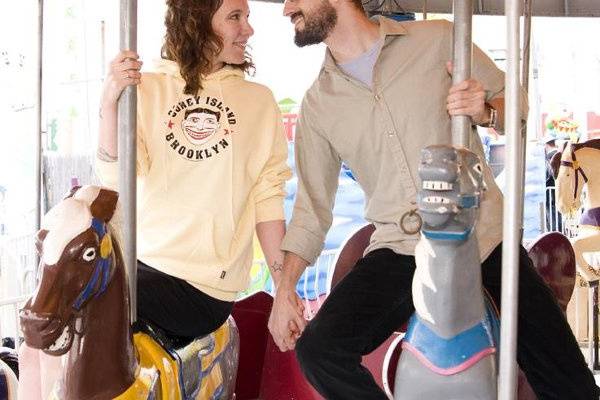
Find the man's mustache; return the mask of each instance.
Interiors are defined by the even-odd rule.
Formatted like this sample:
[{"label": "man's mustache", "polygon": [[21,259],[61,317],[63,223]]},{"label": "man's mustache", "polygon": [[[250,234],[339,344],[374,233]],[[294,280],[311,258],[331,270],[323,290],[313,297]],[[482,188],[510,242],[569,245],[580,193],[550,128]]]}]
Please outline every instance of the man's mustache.
[{"label": "man's mustache", "polygon": [[304,15],[302,11],[297,11],[290,15],[290,19],[293,23],[293,20],[297,17],[304,17]]}]

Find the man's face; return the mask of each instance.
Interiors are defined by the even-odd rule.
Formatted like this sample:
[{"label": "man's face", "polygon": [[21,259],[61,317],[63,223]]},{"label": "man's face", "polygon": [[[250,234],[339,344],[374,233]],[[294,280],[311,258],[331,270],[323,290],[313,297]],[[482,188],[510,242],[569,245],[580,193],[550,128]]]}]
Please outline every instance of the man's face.
[{"label": "man's face", "polygon": [[219,124],[216,116],[209,113],[190,113],[182,122],[182,129],[190,142],[195,145],[200,145],[208,141],[212,135],[216,132],[219,127]]},{"label": "man's face", "polygon": [[[298,0],[287,0],[285,4],[284,15],[290,17],[291,21],[295,26],[295,36],[294,41],[297,46],[302,47],[323,42],[337,23],[337,13],[328,0],[316,0],[311,2],[317,3],[311,7],[302,7],[298,4],[296,4]],[[312,1],[306,1],[307,4]]]}]

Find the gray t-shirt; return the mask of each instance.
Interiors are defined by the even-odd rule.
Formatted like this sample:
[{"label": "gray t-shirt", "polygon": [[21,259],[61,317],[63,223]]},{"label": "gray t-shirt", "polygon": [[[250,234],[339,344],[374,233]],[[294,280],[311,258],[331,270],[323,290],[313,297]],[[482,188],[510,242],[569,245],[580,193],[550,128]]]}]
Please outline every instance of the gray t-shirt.
[{"label": "gray t-shirt", "polygon": [[383,38],[377,40],[371,48],[353,60],[343,63],[338,64],[342,71],[352,77],[362,82],[370,88],[372,88],[373,67],[383,43]]}]

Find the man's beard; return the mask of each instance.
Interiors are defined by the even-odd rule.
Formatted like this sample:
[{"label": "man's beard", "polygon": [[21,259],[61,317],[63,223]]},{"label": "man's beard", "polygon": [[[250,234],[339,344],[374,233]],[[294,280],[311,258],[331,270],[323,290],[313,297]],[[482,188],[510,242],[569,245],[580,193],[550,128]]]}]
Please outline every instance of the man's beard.
[{"label": "man's beard", "polygon": [[323,42],[337,23],[337,15],[336,11],[327,0],[323,0],[320,6],[316,9],[311,11],[309,16],[307,18],[307,14],[302,13],[302,17],[304,18],[304,29],[301,31],[296,30],[294,41],[298,47],[302,47]]}]

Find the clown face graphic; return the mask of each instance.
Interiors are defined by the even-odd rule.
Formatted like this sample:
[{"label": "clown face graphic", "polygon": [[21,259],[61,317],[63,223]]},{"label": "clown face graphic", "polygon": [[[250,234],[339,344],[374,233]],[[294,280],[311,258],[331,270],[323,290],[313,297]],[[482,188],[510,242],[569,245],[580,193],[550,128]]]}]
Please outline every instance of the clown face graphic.
[{"label": "clown face graphic", "polygon": [[210,110],[203,108],[197,108],[187,111],[186,111],[184,119],[181,124],[182,130],[191,144],[196,145],[201,145],[210,140],[219,128],[220,112]]}]

